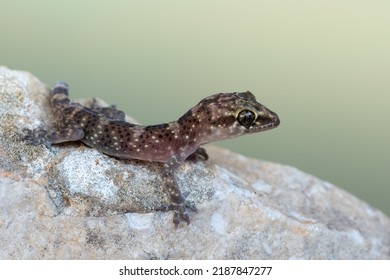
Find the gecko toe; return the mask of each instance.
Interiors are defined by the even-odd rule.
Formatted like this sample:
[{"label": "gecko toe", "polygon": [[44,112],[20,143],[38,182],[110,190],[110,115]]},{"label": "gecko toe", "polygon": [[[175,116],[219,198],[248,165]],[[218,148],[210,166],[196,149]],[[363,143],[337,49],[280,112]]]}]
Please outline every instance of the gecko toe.
[{"label": "gecko toe", "polygon": [[176,204],[162,205],[160,206],[155,208],[156,211],[160,211],[165,212],[170,211],[174,211],[173,222],[173,223],[176,229],[180,223],[181,222],[183,221],[190,225],[190,217],[188,213],[188,210],[198,213],[198,210],[194,202],[190,201],[184,201],[184,202],[180,204]]},{"label": "gecko toe", "polygon": [[198,210],[194,202],[190,201],[185,201],[183,206],[187,209],[189,209],[194,212],[197,213],[198,213]]},{"label": "gecko toe", "polygon": [[190,223],[190,219],[188,214],[186,208],[181,208],[177,210],[175,210],[173,218],[173,223],[176,229],[177,229],[181,221],[185,221],[187,224],[188,226]]},{"label": "gecko toe", "polygon": [[178,224],[182,221],[186,222],[188,226],[190,223],[190,218],[188,212],[188,210],[190,210],[196,213],[198,213],[198,210],[193,202],[189,201],[185,201],[184,203],[177,205],[177,208],[176,208],[174,213],[173,222],[176,228],[177,228]]}]

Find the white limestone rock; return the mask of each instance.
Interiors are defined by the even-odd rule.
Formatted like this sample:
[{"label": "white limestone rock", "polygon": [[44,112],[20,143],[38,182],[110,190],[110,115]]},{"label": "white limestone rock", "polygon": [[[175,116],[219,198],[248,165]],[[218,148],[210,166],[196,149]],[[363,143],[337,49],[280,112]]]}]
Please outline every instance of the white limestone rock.
[{"label": "white limestone rock", "polygon": [[159,163],[120,160],[109,157],[80,143],[57,145],[48,149],[44,146],[29,146],[19,140],[23,128],[49,127],[54,119],[47,102],[48,90],[39,80],[28,73],[10,70],[0,66],[0,259],[353,259],[390,259],[390,220],[384,214],[337,187],[291,167],[247,158],[215,147],[207,147],[210,157],[208,162],[187,162],[178,169],[177,179],[182,190],[189,193],[189,198],[197,203],[199,214],[191,213],[191,225],[182,224],[175,230],[172,221],[172,213],[152,212],[152,208],[168,201],[163,191]]}]

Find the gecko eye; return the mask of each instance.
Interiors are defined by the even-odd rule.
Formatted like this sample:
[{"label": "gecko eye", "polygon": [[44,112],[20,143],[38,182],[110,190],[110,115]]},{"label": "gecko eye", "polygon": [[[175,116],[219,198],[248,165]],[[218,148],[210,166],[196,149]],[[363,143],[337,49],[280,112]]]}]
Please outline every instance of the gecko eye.
[{"label": "gecko eye", "polygon": [[251,125],[255,122],[256,117],[255,113],[249,110],[245,109],[245,110],[240,111],[237,116],[237,121],[243,126],[247,127]]}]

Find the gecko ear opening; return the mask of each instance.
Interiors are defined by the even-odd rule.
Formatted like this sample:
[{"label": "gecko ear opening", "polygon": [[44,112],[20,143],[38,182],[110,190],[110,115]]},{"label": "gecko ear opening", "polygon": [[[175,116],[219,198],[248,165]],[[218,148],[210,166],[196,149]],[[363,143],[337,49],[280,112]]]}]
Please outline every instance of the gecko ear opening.
[{"label": "gecko ear opening", "polygon": [[239,124],[240,124],[243,126],[247,127],[254,124],[256,119],[256,115],[253,111],[246,109],[244,109],[238,113],[236,118]]}]

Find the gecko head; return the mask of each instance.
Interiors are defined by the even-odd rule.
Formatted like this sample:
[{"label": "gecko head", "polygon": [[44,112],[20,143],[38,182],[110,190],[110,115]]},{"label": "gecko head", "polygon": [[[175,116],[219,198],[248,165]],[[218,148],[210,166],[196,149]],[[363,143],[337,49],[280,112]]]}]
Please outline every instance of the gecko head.
[{"label": "gecko head", "polygon": [[260,103],[256,101],[255,96],[248,91],[247,92],[237,93],[235,94],[240,97],[236,103],[235,119],[236,121],[235,125],[238,127],[241,127],[243,131],[247,130],[248,133],[253,133],[257,132],[271,129],[277,127],[280,123],[278,115]]},{"label": "gecko head", "polygon": [[277,127],[280,121],[276,113],[273,112],[257,101],[255,97],[251,92],[230,93],[222,93],[214,95],[204,99],[194,108],[197,116],[202,116],[202,126],[203,142],[209,142],[219,140],[234,138],[242,135],[265,131]]}]

